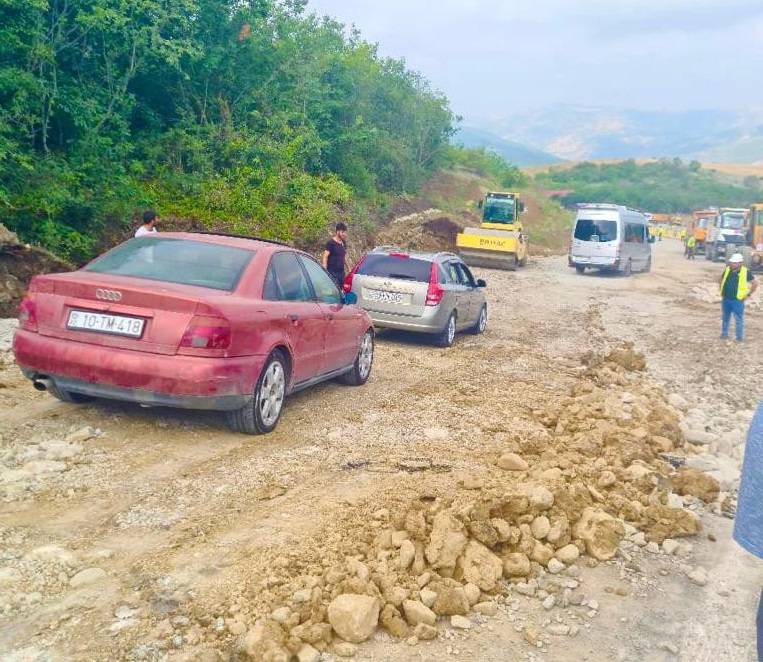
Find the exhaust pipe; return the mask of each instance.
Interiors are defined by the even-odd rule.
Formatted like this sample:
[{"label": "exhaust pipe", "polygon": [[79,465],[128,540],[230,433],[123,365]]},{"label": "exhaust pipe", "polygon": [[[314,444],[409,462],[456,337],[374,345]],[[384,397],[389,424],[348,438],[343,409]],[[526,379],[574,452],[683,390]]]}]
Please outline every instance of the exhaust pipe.
[{"label": "exhaust pipe", "polygon": [[33,385],[36,390],[41,391],[47,391],[51,380],[44,378],[37,378],[33,380]]}]

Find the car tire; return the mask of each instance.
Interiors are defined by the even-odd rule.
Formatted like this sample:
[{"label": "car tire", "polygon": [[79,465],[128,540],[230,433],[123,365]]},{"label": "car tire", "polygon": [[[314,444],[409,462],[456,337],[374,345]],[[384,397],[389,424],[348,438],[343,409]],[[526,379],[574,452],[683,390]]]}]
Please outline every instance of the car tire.
[{"label": "car tire", "polygon": [[477,321],[474,326],[469,329],[469,332],[474,335],[479,335],[485,332],[487,324],[488,319],[487,314],[487,305],[483,305],[480,311],[480,314]]},{"label": "car tire", "polygon": [[266,434],[271,432],[276,426],[280,418],[283,408],[288,380],[288,372],[287,363],[281,351],[275,351],[270,355],[263,368],[255,386],[251,402],[239,409],[226,414],[229,427],[236,432],[253,435]]},{"label": "car tire", "polygon": [[456,313],[452,311],[442,331],[435,336],[435,343],[437,346],[446,348],[452,346],[455,339],[456,329]]},{"label": "car tire", "polygon": [[652,260],[651,256],[650,256],[647,261],[644,270],[645,273],[649,273],[651,270],[652,264]]},{"label": "car tire", "polygon": [[366,383],[370,376],[373,364],[375,344],[374,330],[368,329],[363,337],[352,369],[343,375],[338,379],[343,383],[352,386],[360,386]]},{"label": "car tire", "polygon": [[585,273],[586,269],[586,267],[585,266],[577,265],[575,267],[576,272],[581,275]]},{"label": "car tire", "polygon": [[58,387],[53,382],[49,382],[46,391],[55,398],[62,402],[68,403],[79,404],[90,402],[93,398],[90,396],[65,390]]}]

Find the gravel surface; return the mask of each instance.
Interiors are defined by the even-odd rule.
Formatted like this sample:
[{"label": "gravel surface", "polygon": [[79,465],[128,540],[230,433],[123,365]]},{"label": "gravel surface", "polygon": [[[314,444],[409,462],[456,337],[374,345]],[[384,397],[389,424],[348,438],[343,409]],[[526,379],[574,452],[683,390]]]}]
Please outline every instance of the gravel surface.
[{"label": "gravel surface", "polygon": [[[17,660],[240,660],[258,646],[258,623],[321,624],[327,617],[319,595],[336,567],[354,587],[372,565],[378,573],[377,536],[389,528],[417,530],[401,507],[416,502],[433,514],[444,502],[463,506],[513,484],[514,453],[532,464],[528,476],[547,485],[576,480],[598,466],[593,488],[617,493],[626,481],[633,497],[668,498],[702,519],[703,533],[676,541],[650,542],[637,528],[626,528],[611,561],[579,560],[533,567],[534,576],[477,592],[480,602],[469,614],[439,619],[433,640],[425,627],[399,641],[380,629],[353,653],[361,660],[611,660],[754,661],[754,610],[763,570],[729,540],[743,435],[762,390],[755,376],[763,366],[763,312],[753,306],[747,320],[748,341],[743,347],[718,342],[718,306],[695,292],[709,292],[720,266],[682,260],[678,242],[656,244],[654,271],[628,279],[573,272],[562,258],[537,259],[519,273],[480,271],[488,283],[490,323],[484,336],[461,336],[454,347],[443,351],[404,334],[380,334],[372,380],[359,390],[330,383],[292,397],[276,432],[253,439],[227,432],[219,415],[98,402],[85,406],[65,405],[33,390],[11,363],[0,369],[0,658]],[[691,442],[670,451],[715,478],[721,494],[711,504],[669,493],[660,476],[668,471],[639,436],[637,422],[665,409]],[[630,432],[606,445],[599,465],[590,454],[593,433],[570,431],[590,393],[602,395],[596,419]],[[645,371],[617,368],[603,358],[629,341],[646,359]],[[326,661],[355,650],[325,645],[302,628],[302,636]],[[546,537],[558,511],[530,520],[535,536]],[[400,574],[399,582],[409,597],[418,596],[417,577]],[[655,471],[653,487],[640,482],[640,467]],[[305,647],[301,659],[318,659]],[[635,352],[614,358],[631,361]]]}]

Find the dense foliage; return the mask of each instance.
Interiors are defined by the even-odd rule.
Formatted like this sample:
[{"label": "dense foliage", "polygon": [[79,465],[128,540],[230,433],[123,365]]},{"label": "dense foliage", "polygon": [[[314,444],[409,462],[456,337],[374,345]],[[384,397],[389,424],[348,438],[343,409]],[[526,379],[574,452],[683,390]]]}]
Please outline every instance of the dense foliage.
[{"label": "dense foliage", "polygon": [[491,150],[482,147],[468,148],[457,146],[453,146],[443,150],[442,161],[443,166],[450,168],[462,168],[493,182],[501,188],[512,189],[527,184],[527,178],[518,167],[507,162],[502,156]]},{"label": "dense foliage", "polygon": [[556,169],[536,175],[536,183],[547,189],[567,189],[572,191],[560,200],[567,207],[579,202],[608,202],[621,204],[653,212],[671,213],[686,212],[709,206],[745,207],[763,198],[758,178],[747,178],[743,183],[736,183],[711,170],[703,169],[698,162],[686,163],[678,159],[638,164],[632,160],[609,164],[581,163],[570,169]]},{"label": "dense foliage", "polygon": [[335,209],[356,198],[372,201],[383,195],[414,190],[426,175],[438,167],[452,131],[453,117],[446,100],[400,61],[381,58],[373,47],[335,22],[308,14],[301,0],[0,0],[0,219],[27,240],[38,242],[75,261],[91,255],[99,235],[124,225],[142,206],[156,206],[161,214],[193,219],[214,227],[308,242],[322,232]]}]

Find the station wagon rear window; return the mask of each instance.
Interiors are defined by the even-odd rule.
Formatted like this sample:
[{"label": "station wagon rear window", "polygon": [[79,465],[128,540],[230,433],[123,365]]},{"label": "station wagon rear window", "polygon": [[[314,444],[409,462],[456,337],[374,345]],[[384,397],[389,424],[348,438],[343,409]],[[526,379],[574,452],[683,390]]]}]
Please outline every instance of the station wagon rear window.
[{"label": "station wagon rear window", "polygon": [[429,282],[432,262],[406,256],[402,256],[379,254],[368,254],[360,266],[357,273],[363,275],[420,282]]},{"label": "station wagon rear window", "polygon": [[254,251],[228,246],[182,239],[143,237],[131,240],[115,248],[85,267],[84,271],[133,277],[164,282],[205,287],[213,289],[231,291],[236,287],[243,271],[253,256]]},{"label": "station wagon rear window", "polygon": [[578,219],[575,227],[574,238],[583,241],[597,241],[601,242],[614,241],[617,239],[617,222],[613,220],[602,220]]}]

